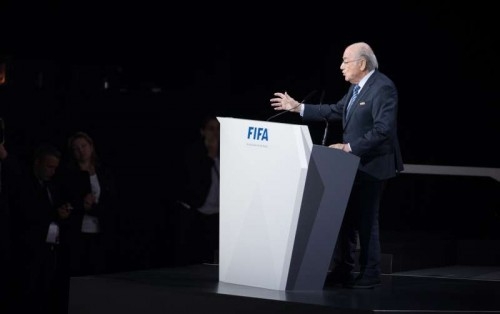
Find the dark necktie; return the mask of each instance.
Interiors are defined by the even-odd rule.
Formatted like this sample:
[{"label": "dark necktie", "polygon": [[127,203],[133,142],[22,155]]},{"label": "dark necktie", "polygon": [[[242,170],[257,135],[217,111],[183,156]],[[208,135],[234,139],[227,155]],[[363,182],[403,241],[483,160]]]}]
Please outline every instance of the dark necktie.
[{"label": "dark necktie", "polygon": [[42,189],[47,195],[48,199],[51,204],[53,204],[52,195],[50,191],[49,184],[48,182],[42,181],[41,182]]},{"label": "dark necktie", "polygon": [[349,112],[351,109],[352,105],[357,97],[359,92],[360,86],[358,85],[357,84],[354,88],[353,95],[352,95],[347,108],[347,112],[346,116],[348,116]]}]

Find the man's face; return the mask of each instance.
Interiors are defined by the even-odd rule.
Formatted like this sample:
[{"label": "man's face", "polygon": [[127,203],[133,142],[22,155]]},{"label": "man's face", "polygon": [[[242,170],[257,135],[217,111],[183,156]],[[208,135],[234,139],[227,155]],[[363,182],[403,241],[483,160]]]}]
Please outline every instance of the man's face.
[{"label": "man's face", "polygon": [[361,79],[363,75],[362,67],[363,67],[365,61],[363,58],[359,58],[357,53],[352,47],[348,47],[345,51],[342,60],[343,58],[340,68],[345,78],[345,80],[353,84],[357,84]]},{"label": "man's face", "polygon": [[213,119],[209,121],[201,131],[201,134],[206,140],[211,141],[218,141],[220,136],[220,124],[217,119]]},{"label": "man's face", "polygon": [[53,177],[58,166],[60,161],[56,156],[48,155],[44,157],[35,161],[35,170],[36,174],[39,179],[44,181],[48,181]]}]

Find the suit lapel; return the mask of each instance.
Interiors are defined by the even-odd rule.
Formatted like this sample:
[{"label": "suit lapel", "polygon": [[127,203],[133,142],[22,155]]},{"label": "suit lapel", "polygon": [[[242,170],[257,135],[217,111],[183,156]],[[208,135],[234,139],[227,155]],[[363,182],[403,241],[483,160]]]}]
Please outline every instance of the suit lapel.
[{"label": "suit lapel", "polygon": [[[359,103],[362,103],[365,95],[369,90],[371,86],[375,80],[377,75],[377,71],[375,71],[367,81],[363,87],[360,91],[359,94],[352,105],[352,106],[348,114],[347,113],[347,107],[345,107],[345,116],[346,114],[345,120],[344,129],[347,124],[357,108],[358,108]],[[351,90],[349,94],[352,95],[353,91],[352,87]],[[350,100],[350,95],[349,98]]]}]

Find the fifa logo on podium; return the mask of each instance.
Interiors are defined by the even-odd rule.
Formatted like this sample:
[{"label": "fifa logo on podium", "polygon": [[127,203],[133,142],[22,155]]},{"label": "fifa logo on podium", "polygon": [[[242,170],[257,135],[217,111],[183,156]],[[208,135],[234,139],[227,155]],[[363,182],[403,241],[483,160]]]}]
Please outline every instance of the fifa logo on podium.
[{"label": "fifa logo on podium", "polygon": [[267,128],[255,127],[250,126],[248,129],[247,139],[250,139],[264,141],[268,141],[268,132]]}]

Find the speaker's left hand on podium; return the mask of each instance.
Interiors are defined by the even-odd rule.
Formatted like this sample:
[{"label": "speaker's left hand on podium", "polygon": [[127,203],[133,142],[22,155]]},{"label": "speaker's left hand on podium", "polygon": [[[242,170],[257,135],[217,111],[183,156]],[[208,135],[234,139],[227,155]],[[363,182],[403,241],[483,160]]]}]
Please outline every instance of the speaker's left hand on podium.
[{"label": "speaker's left hand on podium", "polygon": [[329,146],[330,148],[339,149],[349,153],[351,152],[350,146],[349,144],[337,143]]}]

